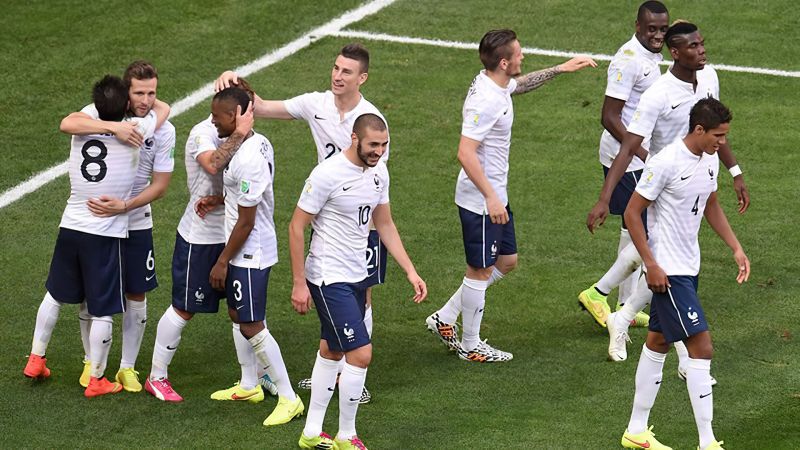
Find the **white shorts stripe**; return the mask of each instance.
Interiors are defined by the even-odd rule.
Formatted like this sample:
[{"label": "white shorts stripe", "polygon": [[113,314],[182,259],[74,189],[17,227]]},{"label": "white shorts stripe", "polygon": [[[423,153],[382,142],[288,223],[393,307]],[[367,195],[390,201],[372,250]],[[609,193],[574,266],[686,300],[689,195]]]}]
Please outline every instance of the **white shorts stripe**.
[{"label": "white shorts stripe", "polygon": [[248,281],[249,306],[251,313],[251,315],[250,322],[254,322],[254,315],[253,298],[252,291],[251,270],[254,270],[250,268],[247,269]]},{"label": "white shorts stripe", "polygon": [[321,286],[318,286],[319,291],[328,316],[331,323],[331,326],[337,339],[340,348],[344,348],[340,337],[337,330],[331,314]]},{"label": "white shorts stripe", "polygon": [[683,330],[685,335],[688,337],[689,335],[682,320],[680,312],[676,304],[673,296],[669,287],[668,286],[667,290],[673,306],[676,312],[676,314]]},{"label": "white shorts stripe", "polygon": [[188,311],[188,295],[189,279],[189,275],[191,272],[191,259],[192,245],[190,242],[189,249],[187,259],[187,268],[185,284],[185,300],[184,311]]}]

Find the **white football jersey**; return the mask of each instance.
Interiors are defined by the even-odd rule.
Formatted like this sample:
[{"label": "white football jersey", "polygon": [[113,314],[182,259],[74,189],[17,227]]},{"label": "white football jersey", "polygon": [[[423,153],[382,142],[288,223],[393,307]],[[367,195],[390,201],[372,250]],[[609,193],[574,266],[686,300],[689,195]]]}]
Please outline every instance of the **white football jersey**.
[{"label": "white football jersey", "polygon": [[364,169],[350,162],[344,154],[337,154],[315,167],[306,182],[297,205],[302,210],[314,216],[312,223],[313,233],[305,266],[306,277],[312,284],[355,283],[367,278],[367,263],[365,256],[372,213],[377,205],[389,203],[389,175],[384,161],[380,161],[375,167]]},{"label": "white football jersey", "polygon": [[185,151],[185,161],[189,199],[183,215],[178,226],[178,231],[184,240],[192,244],[217,244],[225,242],[224,220],[225,216],[224,208],[218,207],[201,218],[195,213],[195,204],[202,197],[212,195],[223,195],[222,173],[214,175],[207,173],[196,159],[201,154],[209,151],[213,151],[227,140],[219,137],[218,132],[209,117],[193,127],[186,142]]},{"label": "white football jersey", "polygon": [[[621,114],[621,122],[627,127],[643,93],[658,79],[661,74],[658,64],[663,59],[661,53],[653,53],[644,48],[635,35],[618,50],[609,65],[607,76],[607,85],[605,96],[625,101]],[[599,160],[606,167],[610,167],[619,150],[621,143],[614,138],[605,128],[600,139]],[[645,163],[638,158],[634,158],[628,167],[626,171],[641,170]],[[644,145],[646,149],[649,142]]]},{"label": "white football jersey", "polygon": [[[346,113],[342,120],[334,101],[334,95],[331,91],[307,93],[284,101],[285,108],[294,118],[304,120],[308,123],[318,151],[318,163],[352,146],[352,131],[355,120],[360,116],[367,113],[377,114],[386,124],[386,120],[377,108],[362,96],[359,102],[354,109]],[[388,145],[381,159],[388,160],[389,147]]]},{"label": "white football jersey", "polygon": [[700,265],[700,253],[698,239],[698,233],[708,199],[712,192],[716,192],[719,169],[719,158],[717,154],[709,155],[703,152],[700,157],[690,152],[680,138],[648,159],[643,175],[636,188],[636,192],[652,202],[647,211],[648,234],[649,238],[648,243],[659,266],[670,276],[694,276],[698,274]]},{"label": "white football jersey", "polygon": [[[68,171],[70,180],[71,193],[62,217],[60,227],[96,235],[123,238],[127,237],[128,227],[128,216],[123,214],[110,217],[97,217],[91,214],[86,204],[90,198],[96,198],[102,195],[108,195],[119,198],[128,198],[134,181],[139,160],[140,149],[124,144],[111,134],[98,134],[72,137]],[[152,139],[157,117],[152,112],[143,118],[123,119],[137,121],[139,130],[146,139]],[[89,114],[94,108],[94,104],[81,110]]]},{"label": "white football jersey", "polygon": [[230,264],[240,267],[262,269],[272,266],[278,261],[277,248],[277,241],[273,219],[274,206],[273,191],[274,165],[274,152],[271,144],[266,137],[257,132],[243,142],[224,171],[225,209],[225,232],[227,241],[239,217],[238,207],[256,207],[255,224],[240,251],[230,260]]},{"label": "white football jersey", "polygon": [[[165,121],[155,132],[153,138],[145,140],[144,144],[141,148],[138,168],[130,196],[132,198],[138,195],[149,185],[151,174],[155,172],[174,172],[174,151],[176,139],[176,132],[174,127],[169,121]],[[150,203],[141,207],[128,212],[129,220],[129,230],[144,230],[153,228]]]},{"label": "white football jersey", "polygon": [[650,155],[655,155],[663,148],[675,140],[684,136],[689,132],[689,117],[691,109],[698,100],[711,97],[719,100],[719,81],[715,70],[707,65],[704,69],[696,72],[697,87],[696,91],[692,84],[679,80],[669,70],[664,74],[643,94],[628,126],[627,131],[651,140],[649,149]]},{"label": "white football jersey", "polygon": [[[514,116],[513,103],[510,94],[517,88],[516,80],[511,79],[507,87],[503,88],[490,79],[483,69],[474,79],[470,87],[463,106],[462,113],[463,118],[461,135],[480,142],[477,151],[477,155],[484,173],[497,195],[504,204],[508,204],[507,186],[511,132]],[[455,204],[477,214],[487,214],[484,197],[462,168],[458,176],[455,195]]]}]

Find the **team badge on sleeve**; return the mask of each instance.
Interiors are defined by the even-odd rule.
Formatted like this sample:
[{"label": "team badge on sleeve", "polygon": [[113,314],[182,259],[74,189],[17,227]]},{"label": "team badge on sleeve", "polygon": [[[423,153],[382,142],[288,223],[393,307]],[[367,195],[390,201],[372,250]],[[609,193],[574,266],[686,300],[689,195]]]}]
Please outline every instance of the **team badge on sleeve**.
[{"label": "team badge on sleeve", "polygon": [[648,171],[645,177],[645,181],[646,183],[650,183],[653,180],[654,176],[654,172],[651,170],[653,169],[648,169]]},{"label": "team badge on sleeve", "polygon": [[312,184],[309,182],[311,181],[306,181],[305,185],[303,189],[303,194],[310,194],[312,190]]},{"label": "team badge on sleeve", "polygon": [[250,182],[246,180],[242,180],[240,184],[240,191],[245,194],[249,193],[250,189]]}]

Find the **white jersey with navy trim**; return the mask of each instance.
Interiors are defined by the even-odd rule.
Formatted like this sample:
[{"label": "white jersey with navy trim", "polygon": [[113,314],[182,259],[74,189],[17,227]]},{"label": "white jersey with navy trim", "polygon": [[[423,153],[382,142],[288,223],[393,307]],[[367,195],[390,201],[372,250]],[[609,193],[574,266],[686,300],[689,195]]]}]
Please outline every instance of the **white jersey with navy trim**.
[{"label": "white jersey with navy trim", "polygon": [[[133,198],[143,191],[150,183],[150,178],[153,172],[171,173],[174,169],[174,150],[176,139],[176,132],[174,127],[169,121],[165,121],[155,132],[153,138],[145,140],[140,152],[140,158],[135,180],[129,197]],[[153,225],[151,214],[151,206],[148,204],[128,212],[129,220],[129,229],[133,231],[151,229]]]},{"label": "white jersey with navy trim", "polygon": [[[140,148],[126,145],[110,134],[72,136],[68,172],[70,180],[71,193],[62,217],[60,227],[102,236],[126,238],[128,230],[128,216],[123,214],[110,217],[97,217],[91,214],[86,204],[89,199],[107,195],[124,199],[129,197],[134,181],[139,160]],[[138,122],[138,131],[147,139],[152,139],[157,117],[152,112],[143,118],[125,118],[124,120],[134,120]],[[81,111],[93,117],[98,116],[94,105],[89,105]]]},{"label": "white jersey with navy trim", "polygon": [[648,235],[648,243],[659,266],[670,276],[694,276],[698,274],[700,265],[700,253],[698,241],[698,233],[708,199],[712,192],[716,191],[719,172],[719,158],[717,154],[710,155],[705,153],[698,156],[689,151],[681,138],[664,148],[657,154],[648,159],[642,178],[637,185],[636,190],[641,196],[652,202],[647,211]]},{"label": "white jersey with navy trim", "polygon": [[715,70],[709,66],[696,72],[697,87],[676,78],[669,70],[664,74],[643,94],[628,126],[627,131],[640,136],[651,139],[649,150],[650,154],[654,155],[667,145],[689,132],[689,117],[691,109],[699,100],[710,97],[719,99],[719,81]]},{"label": "white jersey with navy trim", "polygon": [[[462,128],[461,135],[479,142],[477,154],[481,166],[488,181],[505,206],[508,202],[507,187],[511,133],[514,116],[513,103],[510,94],[517,88],[516,80],[511,79],[505,88],[498,85],[482,71],[474,79],[470,87],[462,109]],[[477,214],[487,214],[484,197],[462,168],[459,173],[455,193],[455,204]]]},{"label": "white jersey with navy trim", "polygon": [[313,215],[312,223],[313,233],[305,268],[306,279],[315,285],[339,283],[356,283],[367,277],[367,263],[365,256],[372,213],[377,205],[389,203],[389,175],[385,162],[381,161],[374,167],[365,169],[350,162],[344,154],[338,154],[319,164],[309,175],[297,205],[301,210]]},{"label": "white jersey with navy trim", "polygon": [[[663,59],[661,54],[651,52],[644,47],[635,35],[618,49],[609,65],[607,73],[607,84],[605,96],[624,101],[625,103],[621,112],[621,120],[624,126],[627,127],[643,93],[654,84],[661,74],[658,63]],[[605,129],[601,136],[599,151],[600,163],[606,167],[611,166],[619,151],[621,144]],[[628,166],[627,171],[641,170],[644,166],[644,162],[635,157]],[[649,141],[643,144],[644,148],[649,147]]]},{"label": "white jersey with navy trim", "polygon": [[224,223],[225,213],[223,208],[219,207],[207,213],[203,219],[195,213],[195,205],[200,198],[211,195],[223,195],[223,182],[221,173],[213,175],[205,171],[197,160],[198,156],[203,153],[216,150],[227,139],[220,138],[210,116],[193,127],[186,142],[184,159],[186,168],[189,199],[183,215],[178,226],[178,231],[185,241],[191,244],[217,244],[226,242]]},{"label": "white jersey with navy trim", "polygon": [[[286,109],[294,118],[304,120],[308,123],[318,151],[318,163],[352,146],[352,131],[355,120],[360,116],[367,113],[372,113],[382,118],[386,124],[386,120],[377,108],[362,96],[358,104],[342,118],[335,104],[334,94],[330,90],[323,92],[313,92],[300,95],[283,102]],[[388,160],[389,147],[388,145],[381,159]]]},{"label": "white jersey with navy trim", "polygon": [[227,241],[239,217],[238,207],[256,207],[255,223],[247,239],[238,253],[230,260],[230,264],[240,267],[259,269],[264,269],[273,265],[278,261],[277,241],[273,219],[274,207],[273,189],[274,167],[274,153],[272,145],[266,137],[256,132],[243,142],[224,171],[225,209],[225,232]]}]

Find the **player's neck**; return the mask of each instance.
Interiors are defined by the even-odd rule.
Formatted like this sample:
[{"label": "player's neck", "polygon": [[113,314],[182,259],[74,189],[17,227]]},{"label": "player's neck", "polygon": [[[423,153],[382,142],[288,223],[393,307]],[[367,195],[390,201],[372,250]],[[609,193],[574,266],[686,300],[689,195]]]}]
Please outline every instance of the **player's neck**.
[{"label": "player's neck", "polygon": [[697,143],[692,139],[691,135],[684,137],[683,142],[684,144],[689,151],[696,156],[701,157],[704,152],[700,147],[698,143]]},{"label": "player's neck", "polygon": [[696,70],[689,69],[682,67],[674,63],[670,71],[676,78],[682,81],[692,84],[696,88],[697,83],[696,78]]},{"label": "player's neck", "polygon": [[365,171],[368,167],[359,157],[357,153],[358,151],[355,146],[351,146],[351,147],[342,152],[349,162]]},{"label": "player's neck", "polygon": [[511,77],[507,74],[505,70],[498,70],[493,71],[487,70],[485,72],[486,76],[490,78],[493,82],[502,88],[507,88]]},{"label": "player's neck", "polygon": [[337,109],[342,119],[344,115],[354,109],[358,104],[360,102],[362,97],[360,91],[356,91],[350,94],[346,94],[334,95],[334,102]]}]

